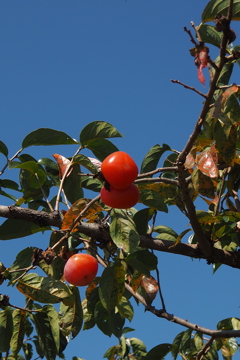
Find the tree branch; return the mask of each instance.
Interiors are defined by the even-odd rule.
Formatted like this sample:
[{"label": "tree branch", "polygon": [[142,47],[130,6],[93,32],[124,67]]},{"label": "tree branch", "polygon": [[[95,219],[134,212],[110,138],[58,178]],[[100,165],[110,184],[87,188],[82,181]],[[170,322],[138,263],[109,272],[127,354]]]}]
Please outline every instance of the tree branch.
[{"label": "tree branch", "polygon": [[[203,259],[207,260],[209,264],[212,263],[220,263],[231,267],[240,269],[240,251],[232,252],[214,248],[212,248],[211,256],[206,256],[201,250],[200,246],[197,244],[190,244],[180,243],[176,245],[171,241],[159,239],[141,235],[140,238],[140,246],[144,248],[190,257],[190,258]],[[60,215],[58,212],[48,213],[43,211],[39,211],[13,206],[0,206],[0,217],[18,219],[32,222],[42,227],[51,226],[61,228],[62,220]],[[82,222],[77,226],[79,231],[97,241],[107,243],[112,240],[110,235],[108,226],[100,223],[90,223]]]}]

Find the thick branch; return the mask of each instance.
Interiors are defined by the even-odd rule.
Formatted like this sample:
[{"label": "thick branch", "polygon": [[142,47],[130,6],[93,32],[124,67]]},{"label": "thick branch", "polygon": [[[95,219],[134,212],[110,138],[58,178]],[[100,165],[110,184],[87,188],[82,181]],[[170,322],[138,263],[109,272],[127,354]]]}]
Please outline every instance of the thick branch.
[{"label": "thick branch", "polygon": [[[201,250],[198,244],[191,244],[180,243],[176,245],[171,241],[157,239],[145,236],[140,236],[140,246],[144,248],[151,249],[158,251],[181,255],[193,258],[208,260],[208,263],[221,263],[231,267],[240,269],[240,251],[234,252],[230,252],[213,247],[211,256],[207,257]],[[42,227],[47,226],[52,226],[60,228],[62,222],[60,214],[57,212],[50,213],[13,206],[0,206],[0,217],[11,218],[28,221],[32,222]],[[111,241],[111,239],[108,227],[98,223],[89,223],[81,222],[78,226],[78,230],[82,233],[102,243]]]},{"label": "thick branch", "polygon": [[16,219],[29,221],[38,225],[42,227],[46,226],[50,226],[61,227],[62,220],[60,214],[56,211],[51,212],[53,213],[49,213],[42,211],[38,211],[26,208],[19,207],[12,205],[14,206],[6,206],[0,205],[0,217]]},{"label": "thick branch", "polygon": [[[193,132],[190,136],[184,148],[180,154],[177,160],[178,169],[179,177],[179,185],[182,192],[183,200],[185,204],[187,211],[188,216],[193,229],[198,240],[200,248],[203,254],[207,257],[212,256],[212,248],[211,244],[208,240],[203,231],[198,221],[196,214],[194,205],[189,194],[188,187],[186,181],[184,177],[184,165],[186,158],[200,133],[203,123],[209,110],[219,77],[222,69],[226,62],[226,49],[228,38],[226,32],[223,35],[220,51],[220,61],[219,66],[215,68],[214,76],[211,82],[210,88],[208,93],[198,120],[194,128]],[[229,16],[230,19],[230,13]]]}]

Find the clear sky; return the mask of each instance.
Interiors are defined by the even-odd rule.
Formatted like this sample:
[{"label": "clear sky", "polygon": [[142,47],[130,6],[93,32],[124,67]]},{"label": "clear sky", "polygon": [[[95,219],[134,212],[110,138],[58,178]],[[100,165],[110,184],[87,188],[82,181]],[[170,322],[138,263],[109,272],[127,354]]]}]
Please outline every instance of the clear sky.
[{"label": "clear sky", "polygon": [[[200,24],[201,13],[208,1],[114,0],[43,0],[39,1],[21,0],[2,0],[0,6],[0,42],[1,46],[0,69],[1,74],[0,95],[1,140],[7,145],[11,156],[21,147],[22,139],[30,132],[41,127],[47,127],[63,131],[78,139],[80,131],[87,123],[97,120],[103,120],[112,123],[125,137],[114,142],[121,150],[126,151],[135,159],[139,166],[145,154],[153,145],[166,143],[176,150],[181,150],[192,130],[202,105],[202,98],[196,94],[170,82],[170,79],[177,79],[206,93],[208,87],[202,87],[197,78],[197,70],[189,51],[192,45],[183,27],[191,28],[190,21]],[[211,267],[204,261],[192,260],[184,257],[158,253],[159,265],[163,294],[168,312],[197,324],[214,329],[218,321],[231,316],[240,317],[239,283],[238,271],[223,266],[213,276]],[[148,350],[163,342],[171,342],[177,333],[185,329],[144,312],[143,306],[135,306],[135,317],[131,324],[125,323],[137,330],[128,334],[144,341]],[[100,359],[109,347],[119,342],[115,337],[108,338],[95,328],[81,333],[68,346],[65,352],[66,359],[76,356],[89,360]],[[0,260],[7,266],[11,265],[18,251],[27,246],[47,246],[48,238],[39,234],[25,239],[1,242]],[[157,224],[167,225],[179,232],[185,230],[188,223],[180,213],[171,208],[169,214],[158,214]],[[75,147],[31,148],[27,151],[37,158],[57,153],[67,156],[73,155]],[[2,285],[1,293],[12,294],[12,303],[18,305],[21,301],[13,290]],[[1,169],[6,162],[0,153]],[[9,204],[8,200],[2,197],[1,204]],[[238,22],[232,25],[238,34]],[[15,176],[5,172],[4,178]],[[157,299],[155,307],[160,308],[160,303]],[[84,287],[80,293],[84,298]]]}]

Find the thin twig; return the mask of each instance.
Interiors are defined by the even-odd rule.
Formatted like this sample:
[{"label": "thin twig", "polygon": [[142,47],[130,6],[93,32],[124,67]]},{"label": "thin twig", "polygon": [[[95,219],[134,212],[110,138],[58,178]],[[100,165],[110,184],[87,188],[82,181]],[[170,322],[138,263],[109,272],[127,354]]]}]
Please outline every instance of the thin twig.
[{"label": "thin twig", "polygon": [[46,195],[46,194],[41,184],[37,173],[34,174],[38,183],[39,187],[41,190],[44,198],[51,212],[55,211],[54,210]]},{"label": "thin twig", "polygon": [[195,92],[206,99],[208,97],[206,96],[208,95],[204,94],[195,88],[185,84],[178,80],[174,80],[173,79],[169,80],[173,83],[175,83],[181,85],[185,88],[191,90]]},{"label": "thin twig", "polygon": [[56,199],[55,208],[56,211],[58,211],[59,207],[60,198],[63,187],[64,182],[69,173],[70,170],[73,164],[74,158],[83,148],[81,145],[73,156],[64,173],[61,180],[58,192]]},{"label": "thin twig", "polygon": [[160,177],[156,178],[144,178],[135,180],[134,184],[135,183],[137,184],[142,183],[163,183],[171,185],[177,186],[179,185],[178,180],[171,179],[167,178]]},{"label": "thin twig", "polygon": [[196,360],[203,360],[204,357],[207,353],[211,345],[214,340],[214,339],[212,336],[206,343],[201,350],[197,353]]},{"label": "thin twig", "polygon": [[187,32],[188,36],[189,34],[190,40],[195,46],[197,46],[199,45],[196,41],[191,33],[190,29],[189,31],[186,27],[184,27],[184,31]]},{"label": "thin twig", "polygon": [[17,158],[19,154],[23,151],[22,147],[21,150],[20,148],[14,156],[13,154],[13,157],[9,159],[8,160],[6,164],[0,172],[0,175],[2,175],[8,166],[8,163],[12,161],[16,158]]}]

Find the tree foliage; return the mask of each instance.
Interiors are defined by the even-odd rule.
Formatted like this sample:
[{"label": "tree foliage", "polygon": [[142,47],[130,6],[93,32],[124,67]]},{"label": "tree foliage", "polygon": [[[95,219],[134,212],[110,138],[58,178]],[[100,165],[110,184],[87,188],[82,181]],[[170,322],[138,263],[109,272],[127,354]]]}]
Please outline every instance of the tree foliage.
[{"label": "tree foliage", "polygon": [[[157,258],[153,251],[162,251],[205,260],[213,266],[215,272],[222,264],[240,269],[240,201],[238,196],[240,184],[240,127],[239,85],[232,82],[231,77],[234,66],[239,64],[240,52],[235,33],[230,27],[231,20],[240,20],[240,6],[238,0],[210,0],[203,12],[200,26],[192,25],[194,31],[185,30],[194,46],[189,50],[197,67],[196,75],[203,84],[208,70],[210,80],[207,94],[177,80],[173,81],[196,93],[205,101],[192,133],[183,149],[179,151],[174,150],[167,144],[154,144],[142,161],[139,174],[135,182],[140,191],[139,206],[126,210],[108,208],[101,200],[99,194],[104,182],[101,172],[101,163],[108,155],[117,150],[112,139],[123,136],[113,125],[103,121],[92,122],[82,129],[77,140],[63,132],[45,127],[29,133],[23,140],[21,149],[10,158],[7,145],[0,141],[0,152],[6,164],[2,167],[0,183],[2,197],[11,199],[14,204],[10,206],[0,205],[0,217],[5,218],[0,227],[0,239],[6,241],[42,232],[49,238],[49,245],[46,250],[31,246],[18,253],[12,265],[6,269],[2,253],[0,267],[0,284],[6,281],[26,298],[26,306],[22,308],[13,303],[8,295],[0,294],[0,347],[1,359],[32,359],[35,352],[41,358],[53,360],[58,356],[63,358],[69,339],[74,339],[82,329],[89,330],[95,326],[107,336],[115,335],[119,344],[108,349],[103,356],[108,359],[130,359],[161,360],[170,352],[175,360],[179,355],[185,360],[217,360],[221,352],[223,360],[230,360],[239,348],[236,338],[240,337],[240,318],[221,319],[213,331],[167,313],[158,279],[153,278],[152,271],[157,269]],[[158,344],[148,352],[142,340],[126,335],[133,330],[125,326],[125,319],[132,321],[134,314],[133,304],[134,300],[156,316],[183,326],[183,331],[178,334],[172,343]],[[81,300],[78,288],[67,283],[63,276],[64,266],[69,256],[83,250],[94,256],[102,267],[103,271],[86,289],[86,297]],[[185,215],[190,228],[177,233],[169,227],[157,224],[157,212],[168,212],[169,206],[174,206]],[[52,159],[43,157],[36,160],[29,152],[32,146],[70,145],[77,148],[70,159],[61,154],[54,154]],[[8,179],[7,173],[14,170],[19,172],[19,182]],[[211,58],[211,49],[209,45],[219,48],[219,55],[215,60]],[[163,308],[157,310],[154,306],[154,300],[159,294]],[[205,211],[197,210],[198,198],[205,202]],[[187,242],[182,240],[189,231]],[[92,157],[86,156],[91,150]]]}]

